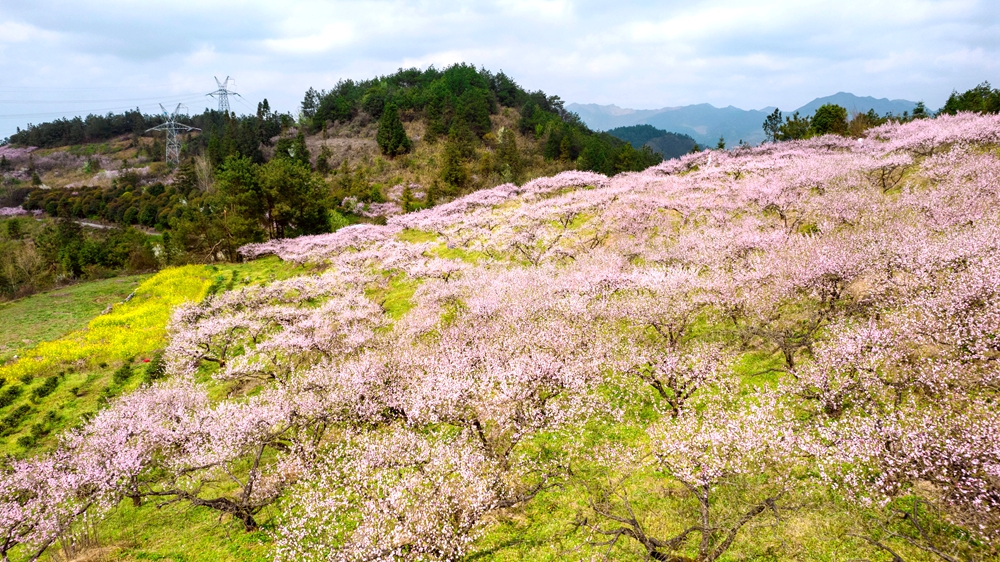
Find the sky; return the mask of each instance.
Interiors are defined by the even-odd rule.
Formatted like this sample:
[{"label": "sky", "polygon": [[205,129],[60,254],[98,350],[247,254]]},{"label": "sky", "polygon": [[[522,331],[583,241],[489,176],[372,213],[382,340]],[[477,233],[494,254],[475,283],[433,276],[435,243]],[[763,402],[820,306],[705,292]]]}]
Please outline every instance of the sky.
[{"label": "sky", "polygon": [[266,97],[273,109],[296,114],[306,88],[329,89],[340,79],[363,79],[405,68],[465,62],[508,74],[528,90],[543,90],[569,102],[610,104],[642,110],[699,103],[755,109],[771,106],[792,110],[818,97],[840,92],[925,102],[932,109],[942,106],[951,90],[964,91],[986,80],[1000,86],[1000,6],[996,0],[805,0],[625,1],[509,0],[493,2],[424,1],[212,0],[0,0],[0,140],[24,126],[63,117],[136,108],[148,113],[159,112],[160,101],[172,109],[182,102],[192,114],[217,105],[206,93],[216,90],[215,78],[232,77],[241,96],[230,104],[237,113],[254,113],[258,102]]}]

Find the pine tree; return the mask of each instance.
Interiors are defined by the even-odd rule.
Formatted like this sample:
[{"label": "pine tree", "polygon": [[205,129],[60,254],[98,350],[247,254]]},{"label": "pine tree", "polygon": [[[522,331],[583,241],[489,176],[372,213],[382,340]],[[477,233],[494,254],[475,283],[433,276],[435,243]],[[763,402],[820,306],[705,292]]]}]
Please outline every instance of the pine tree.
[{"label": "pine tree", "polygon": [[405,130],[399,117],[398,109],[394,103],[391,102],[386,105],[379,123],[378,131],[376,137],[377,144],[384,155],[392,157],[403,154],[408,153],[411,147],[411,141],[406,135]]},{"label": "pine tree", "polygon": [[763,124],[763,130],[764,130],[768,140],[772,142],[778,142],[782,123],[782,114],[780,110],[776,108],[765,120]]},{"label": "pine tree", "polygon": [[330,163],[329,161],[332,156],[332,152],[328,146],[323,145],[317,158],[315,169],[317,172],[325,176],[330,172]]},{"label": "pine tree", "polygon": [[516,140],[516,136],[513,130],[504,128],[500,133],[500,143],[498,149],[497,162],[502,181],[516,183],[521,171],[521,162]]},{"label": "pine tree", "polygon": [[404,213],[410,212],[413,208],[414,201],[413,198],[412,191],[409,185],[406,185],[403,190],[401,197],[401,206]]},{"label": "pine tree", "polygon": [[425,208],[429,208],[433,207],[436,203],[437,194],[440,191],[438,179],[434,179],[432,183],[427,189],[425,196]]},{"label": "pine tree", "polygon": [[445,146],[443,158],[444,161],[441,170],[441,179],[445,185],[451,188],[450,192],[454,193],[459,189],[464,186],[467,181],[469,175],[463,161],[461,144],[455,131],[453,129]]}]

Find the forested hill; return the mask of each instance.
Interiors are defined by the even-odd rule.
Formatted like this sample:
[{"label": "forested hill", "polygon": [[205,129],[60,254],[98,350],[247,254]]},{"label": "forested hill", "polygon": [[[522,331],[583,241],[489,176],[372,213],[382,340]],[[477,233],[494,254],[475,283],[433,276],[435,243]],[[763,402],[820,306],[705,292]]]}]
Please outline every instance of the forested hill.
[{"label": "forested hill", "polygon": [[620,127],[609,130],[608,133],[637,147],[648,147],[654,152],[666,159],[677,158],[692,151],[697,144],[693,138],[685,134],[668,132],[649,125],[633,125],[635,126]]},{"label": "forested hill", "polygon": [[[431,67],[426,70],[402,69],[394,74],[360,81],[342,80],[328,91],[310,88],[305,94],[298,117],[272,112],[266,99],[258,105],[257,115],[226,117],[212,110],[180,121],[203,130],[203,134],[192,137],[187,147],[187,155],[206,154],[217,164],[233,153],[262,163],[265,150],[282,131],[292,127],[300,127],[311,133],[325,132],[336,125],[356,121],[380,121],[387,107],[393,107],[405,122],[416,121],[425,125],[421,140],[432,142],[446,138],[473,145],[501,140],[495,133],[490,118],[504,109],[516,110],[519,115],[517,126],[522,134],[531,134],[542,142],[545,158],[573,161],[576,168],[608,174],[626,170],[639,170],[657,162],[651,153],[631,150],[612,136],[592,131],[573,113],[567,111],[562,100],[539,91],[527,92],[503,72],[495,73],[463,63],[441,70]],[[148,129],[162,122],[162,116],[145,115],[137,110],[119,114],[91,115],[27,126],[8,139],[12,146],[48,148],[106,141],[126,134],[137,140]],[[401,146],[388,148],[389,156],[402,155]]]},{"label": "forested hill", "polygon": [[544,140],[543,154],[547,158],[575,162],[577,169],[607,173],[643,169],[657,160],[650,152],[635,151],[612,136],[591,131],[576,114],[568,111],[559,96],[550,96],[541,91],[527,92],[503,72],[495,73],[463,63],[441,70],[431,67],[423,71],[415,69],[401,70],[394,74],[359,82],[349,80],[341,81],[328,92],[309,89],[302,104],[302,117],[314,133],[332,122],[345,122],[365,113],[382,124],[386,111],[398,111],[402,120],[421,120],[425,126],[423,140],[432,142],[445,137],[452,142],[467,143],[503,141],[492,128],[491,117],[505,109],[517,110],[519,117],[517,127],[520,133]]},{"label": "forested hill", "polygon": [[[308,89],[297,116],[273,111],[265,98],[252,116],[210,111],[181,120],[201,131],[182,135],[179,166],[165,165],[163,132],[144,132],[163,120],[137,111],[56,121],[30,126],[14,135],[0,150],[0,207],[19,207],[46,216],[111,226],[148,228],[164,234],[157,255],[162,266],[239,259],[236,249],[243,244],[331,231],[356,222],[382,222],[394,215],[432,207],[461,195],[507,183],[518,183],[568,170],[592,171],[608,175],[644,169],[662,160],[653,151],[589,129],[554,96],[521,88],[507,75],[460,64],[443,69],[409,70],[361,81],[343,80],[327,91]],[[49,248],[47,255],[0,273],[0,296],[16,294],[40,280],[78,279],[94,268],[119,270],[125,261],[105,257],[121,253],[85,250],[102,233],[65,230],[49,244],[18,238],[9,254]],[[150,248],[134,250],[148,257]]]}]

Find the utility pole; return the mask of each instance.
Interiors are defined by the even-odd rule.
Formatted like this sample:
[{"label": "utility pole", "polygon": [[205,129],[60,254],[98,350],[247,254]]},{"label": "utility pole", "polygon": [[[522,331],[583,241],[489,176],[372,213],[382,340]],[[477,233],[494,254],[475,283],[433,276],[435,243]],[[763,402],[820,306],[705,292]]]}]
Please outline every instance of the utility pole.
[{"label": "utility pole", "polygon": [[229,96],[233,96],[242,97],[235,91],[236,83],[231,77],[227,76],[224,81],[219,81],[217,77],[214,77],[217,84],[217,90],[206,95],[217,99],[219,104],[219,112],[228,114],[230,110],[229,101]]},{"label": "utility pole", "polygon": [[177,137],[178,131],[188,132],[193,131],[199,131],[201,130],[176,121],[181,112],[183,106],[186,114],[186,107],[179,103],[173,113],[170,115],[161,103],[160,105],[165,122],[146,131],[162,130],[166,132],[166,163],[175,165],[179,164],[180,142]]}]

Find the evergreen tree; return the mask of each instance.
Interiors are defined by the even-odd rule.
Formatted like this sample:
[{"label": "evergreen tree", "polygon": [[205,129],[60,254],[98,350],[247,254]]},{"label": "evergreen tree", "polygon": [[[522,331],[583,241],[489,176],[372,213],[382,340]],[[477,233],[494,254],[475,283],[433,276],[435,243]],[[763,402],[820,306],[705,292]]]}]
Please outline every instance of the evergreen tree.
[{"label": "evergreen tree", "polygon": [[812,118],[811,123],[810,132],[815,135],[834,134],[843,135],[847,133],[848,124],[847,119],[847,110],[839,105],[833,104],[824,104],[818,108]]},{"label": "evergreen tree", "polygon": [[375,119],[381,119],[386,107],[387,99],[385,88],[380,86],[376,86],[368,89],[361,101],[362,108]]},{"label": "evergreen tree", "polygon": [[522,134],[531,134],[538,135],[539,125],[543,124],[546,117],[545,113],[537,104],[533,99],[529,99],[525,104],[521,111],[521,116],[519,122],[519,129]]},{"label": "evergreen tree", "polygon": [[311,169],[311,155],[306,144],[303,132],[300,130],[294,138],[287,138],[279,140],[275,148],[275,159],[289,159],[300,163]]},{"label": "evergreen tree", "polygon": [[988,81],[983,83],[961,94],[954,90],[940,112],[953,115],[959,112],[1000,113],[1000,89],[993,89]]},{"label": "evergreen tree", "polygon": [[513,130],[504,128],[501,132],[500,137],[500,141],[497,152],[497,163],[502,181],[516,183],[520,175],[521,169],[521,162],[516,140],[516,136]]},{"label": "evergreen tree", "polygon": [[194,165],[190,160],[185,160],[179,167],[176,173],[173,187],[181,194],[185,196],[189,196],[198,189],[198,180],[196,171]]},{"label": "evergreen tree", "polygon": [[724,136],[720,135],[719,139],[717,143],[716,148],[718,150],[725,150],[726,146],[726,142],[725,141]]},{"label": "evergreen tree", "polygon": [[301,104],[302,123],[304,124],[310,122],[315,115],[321,95],[314,88],[310,87],[307,91]]},{"label": "evergreen tree", "polygon": [[332,157],[332,153],[330,149],[327,145],[323,145],[317,158],[315,170],[322,175],[327,175],[330,171],[330,158]]},{"label": "evergreen tree", "polygon": [[404,213],[407,213],[413,210],[414,203],[412,191],[409,185],[406,185],[403,190],[401,197],[401,206]]},{"label": "evergreen tree", "polygon": [[436,203],[437,194],[438,194],[440,190],[438,181],[436,178],[432,183],[427,189],[425,196],[425,208],[429,208],[433,207]]},{"label": "evergreen tree", "polygon": [[456,145],[462,158],[469,159],[475,155],[475,150],[478,140],[476,136],[472,131],[463,117],[459,116],[454,121],[449,131],[448,142]]},{"label": "evergreen tree", "polygon": [[329,230],[329,222],[326,204],[325,184],[311,172],[307,166],[298,161],[290,159],[275,159],[259,167],[258,179],[264,206],[268,231],[271,238],[292,237],[307,234],[318,234]]},{"label": "evergreen tree", "polygon": [[809,117],[800,116],[797,111],[791,116],[785,116],[785,122],[778,128],[777,140],[795,140],[807,138],[810,132],[811,122]]},{"label": "evergreen tree", "polygon": [[780,110],[776,108],[765,120],[763,124],[763,128],[768,140],[772,142],[778,142],[782,124],[782,114]]},{"label": "evergreen tree", "polygon": [[472,133],[481,138],[491,131],[492,126],[490,118],[490,101],[487,97],[486,91],[478,88],[470,88],[459,98],[459,116],[464,119]]},{"label": "evergreen tree", "polygon": [[271,112],[268,100],[265,98],[263,101],[258,103],[257,111],[257,115],[258,119],[266,119],[271,116]]},{"label": "evergreen tree", "polygon": [[262,242],[265,238],[265,227],[267,223],[263,195],[259,179],[259,167],[247,158],[232,156],[223,164],[216,177],[217,202],[223,209],[221,216],[215,217],[222,221],[221,230],[224,236],[225,246],[224,251],[230,259],[235,259],[236,250],[242,245],[253,242]]},{"label": "evergreen tree", "polygon": [[411,142],[407,135],[399,117],[398,109],[394,103],[390,103],[386,105],[379,123],[378,131],[376,137],[377,142],[382,154],[392,157],[410,152]]},{"label": "evergreen tree", "polygon": [[462,148],[456,132],[453,127],[453,131],[449,134],[449,138],[445,146],[440,178],[447,187],[451,188],[449,193],[455,193],[463,187],[469,179],[469,175],[464,163],[462,152]]}]

